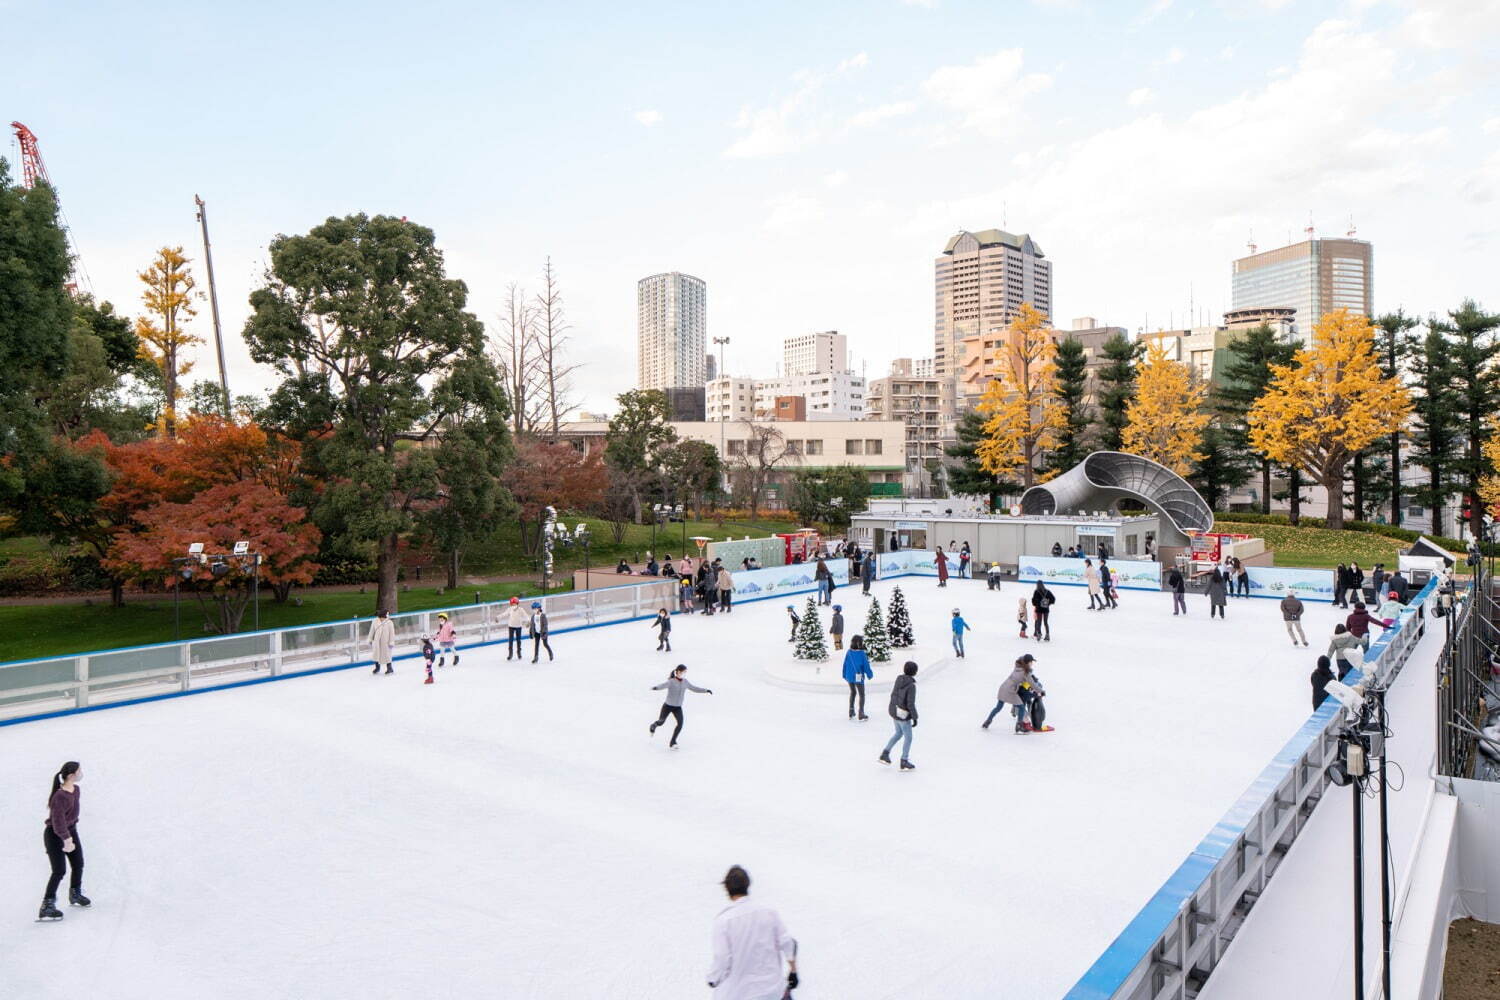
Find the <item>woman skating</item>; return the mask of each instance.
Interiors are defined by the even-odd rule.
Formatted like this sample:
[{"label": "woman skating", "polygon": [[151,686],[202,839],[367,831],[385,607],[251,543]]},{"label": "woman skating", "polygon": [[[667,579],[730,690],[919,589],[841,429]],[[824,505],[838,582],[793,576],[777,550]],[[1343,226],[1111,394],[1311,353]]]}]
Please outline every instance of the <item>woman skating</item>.
[{"label": "woman skating", "polygon": [[1214,618],[1215,611],[1222,620],[1225,616],[1226,596],[1228,584],[1226,576],[1217,566],[1210,575],[1207,585],[1207,595],[1210,601],[1210,618]]},{"label": "woman skating", "polygon": [[948,558],[940,546],[936,549],[935,562],[939,587],[946,587],[949,574],[948,567]]},{"label": "woman skating", "polygon": [[507,613],[508,638],[507,651],[507,660],[524,658],[522,631],[527,622],[527,614],[520,604],[518,597],[511,596]]},{"label": "woman skating", "polygon": [[675,717],[675,726],[668,747],[676,749],[678,737],[683,729],[684,719],[682,707],[686,692],[690,691],[712,695],[711,689],[697,687],[685,679],[686,665],[679,664],[664,682],[654,686],[651,690],[665,690],[666,694],[659,717],[648,729],[653,736],[657,728],[664,724],[669,715]]},{"label": "woman skating", "polygon": [[549,637],[549,623],[548,618],[540,602],[532,602],[531,607],[532,611],[529,624],[530,635],[533,641],[533,656],[532,663],[537,663],[541,649],[545,647],[549,657],[549,663],[553,660],[553,652],[550,646]]},{"label": "woman skating", "polygon": [[92,903],[81,891],[84,858],[76,827],[80,813],[80,792],[77,784],[81,776],[79,762],[69,761],[64,764],[54,776],[48,802],[48,818],[44,829],[43,844],[51,865],[51,871],[39,913],[38,920],[60,920],[64,915],[55,907],[56,893],[65,871],[65,865],[71,868],[69,900],[71,906],[88,907]]},{"label": "woman skating", "polygon": [[1050,641],[1050,608],[1055,602],[1055,597],[1051,591],[1047,589],[1042,581],[1038,580],[1031,596],[1031,600],[1034,616],[1034,625],[1033,636],[1036,641]]},{"label": "woman skating", "polygon": [[843,677],[850,687],[849,719],[856,719],[856,699],[859,721],[864,721],[868,718],[865,712],[865,680],[874,678],[862,635],[857,634],[852,637],[843,662]]},{"label": "woman skating", "polygon": [[381,664],[385,663],[385,674],[393,674],[393,650],[395,639],[395,627],[386,610],[381,609],[372,623],[367,638],[374,663],[372,674],[381,674]]},{"label": "woman skating", "polygon": [[1090,602],[1089,610],[1104,609],[1106,605],[1101,598],[1101,585],[1099,573],[1092,560],[1086,558],[1084,575]]}]

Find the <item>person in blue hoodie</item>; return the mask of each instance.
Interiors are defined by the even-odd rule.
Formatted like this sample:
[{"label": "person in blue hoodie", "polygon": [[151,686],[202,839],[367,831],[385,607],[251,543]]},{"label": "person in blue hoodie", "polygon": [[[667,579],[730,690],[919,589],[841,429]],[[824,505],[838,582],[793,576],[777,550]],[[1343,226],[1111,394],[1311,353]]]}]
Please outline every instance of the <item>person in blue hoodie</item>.
[{"label": "person in blue hoodie", "polygon": [[856,719],[856,698],[858,703],[858,721],[866,721],[868,717],[865,713],[865,680],[874,678],[862,635],[856,634],[851,639],[843,661],[843,677],[850,687],[849,719]]},{"label": "person in blue hoodie", "polygon": [[952,629],[952,642],[955,653],[960,658],[965,658],[963,632],[972,629],[963,618],[959,609],[955,608],[952,613],[951,625]]}]

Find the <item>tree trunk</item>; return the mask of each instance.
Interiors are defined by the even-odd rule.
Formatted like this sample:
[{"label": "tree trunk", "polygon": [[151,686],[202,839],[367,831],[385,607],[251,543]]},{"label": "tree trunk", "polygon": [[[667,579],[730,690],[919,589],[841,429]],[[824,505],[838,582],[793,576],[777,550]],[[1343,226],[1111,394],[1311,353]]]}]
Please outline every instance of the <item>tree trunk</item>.
[{"label": "tree trunk", "polygon": [[273,596],[275,603],[286,603],[289,599],[293,585],[293,583],[286,581],[282,581],[271,585]]},{"label": "tree trunk", "polygon": [[122,580],[118,578],[111,578],[111,587],[110,591],[112,607],[123,607],[124,603],[123,594],[123,588],[124,584]]},{"label": "tree trunk", "polygon": [[1440,537],[1444,535],[1443,526],[1442,483],[1441,467],[1435,465],[1431,471],[1430,486],[1430,494],[1433,501],[1431,513],[1431,530],[1435,536]]},{"label": "tree trunk", "polygon": [[447,577],[446,588],[449,590],[455,590],[458,585],[458,577],[461,557],[459,550],[455,548],[452,552],[448,553],[447,564]]},{"label": "tree trunk", "polygon": [[1301,506],[1300,490],[1301,486],[1301,476],[1299,467],[1294,466],[1289,469],[1289,521],[1294,526],[1300,524]]},{"label": "tree trunk", "polygon": [[1400,449],[1400,433],[1392,433],[1390,437],[1391,465],[1392,474],[1391,515],[1390,521],[1393,526],[1399,526],[1402,522],[1402,499]]},{"label": "tree trunk", "polygon": [[1271,513],[1272,487],[1271,483],[1272,477],[1272,464],[1269,459],[1262,459],[1261,464],[1262,493],[1261,500],[1261,513],[1267,515]]},{"label": "tree trunk", "polygon": [[399,547],[399,534],[393,531],[381,538],[377,562],[377,590],[376,611],[383,610],[394,614],[398,608],[398,575],[400,566]]},{"label": "tree trunk", "polygon": [[1353,513],[1353,519],[1357,521],[1363,520],[1363,490],[1362,486],[1363,464],[1363,452],[1354,454],[1351,481],[1351,505]]},{"label": "tree trunk", "polygon": [[1485,436],[1482,424],[1477,420],[1470,420],[1469,454],[1470,459],[1468,476],[1466,478],[1466,496],[1470,502],[1469,530],[1472,538],[1479,540],[1484,537],[1484,506],[1479,499],[1479,482],[1484,466],[1482,444]]},{"label": "tree trunk", "polygon": [[1344,525],[1344,511],[1343,507],[1344,493],[1343,470],[1339,469],[1338,474],[1327,477],[1322,481],[1328,495],[1328,511],[1325,523],[1327,528],[1337,530],[1342,529]]}]

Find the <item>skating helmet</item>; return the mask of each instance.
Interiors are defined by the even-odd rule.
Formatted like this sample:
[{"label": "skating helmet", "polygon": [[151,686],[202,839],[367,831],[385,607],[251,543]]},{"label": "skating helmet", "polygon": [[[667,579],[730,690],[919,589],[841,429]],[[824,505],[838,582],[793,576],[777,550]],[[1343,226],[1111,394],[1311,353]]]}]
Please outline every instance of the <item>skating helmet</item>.
[{"label": "skating helmet", "polygon": [[833,611],[838,612],[842,611],[842,605],[833,605]]},{"label": "skating helmet", "polygon": [[533,609],[540,609],[542,606],[540,602],[533,601],[530,606]]},{"label": "skating helmet", "polygon": [[951,613],[955,616],[961,615],[960,609],[954,608]]},{"label": "skating helmet", "polygon": [[441,620],[447,620],[449,617],[447,613],[439,613],[437,617]]},{"label": "skating helmet", "polygon": [[512,596],[508,602],[513,605],[520,603],[518,597]]}]

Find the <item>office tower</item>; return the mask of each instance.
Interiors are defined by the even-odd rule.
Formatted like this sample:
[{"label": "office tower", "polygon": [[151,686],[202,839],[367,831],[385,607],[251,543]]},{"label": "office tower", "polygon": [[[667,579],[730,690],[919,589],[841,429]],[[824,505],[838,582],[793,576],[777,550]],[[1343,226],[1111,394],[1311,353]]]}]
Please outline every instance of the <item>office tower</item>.
[{"label": "office tower", "polygon": [[1325,314],[1341,307],[1366,316],[1373,315],[1373,250],[1370,242],[1348,238],[1311,238],[1289,246],[1257,253],[1235,260],[1232,265],[1232,312],[1256,309],[1295,308],[1291,335],[1303,344],[1309,342],[1316,323]]},{"label": "office tower", "polygon": [[935,372],[940,377],[956,378],[962,365],[961,342],[967,337],[990,334],[1003,329],[1017,314],[1022,303],[1029,303],[1051,320],[1051,264],[1028,234],[1015,235],[995,228],[977,232],[961,232],[950,239],[935,261]]},{"label": "office tower", "polygon": [[786,338],[783,343],[783,374],[789,376],[835,373],[845,373],[849,370],[848,361],[847,336],[833,331],[828,331],[801,335]]},{"label": "office tower", "polygon": [[706,284],[700,279],[677,271],[642,278],[638,283],[638,388],[645,389],[692,388],[704,386],[706,351]]}]

